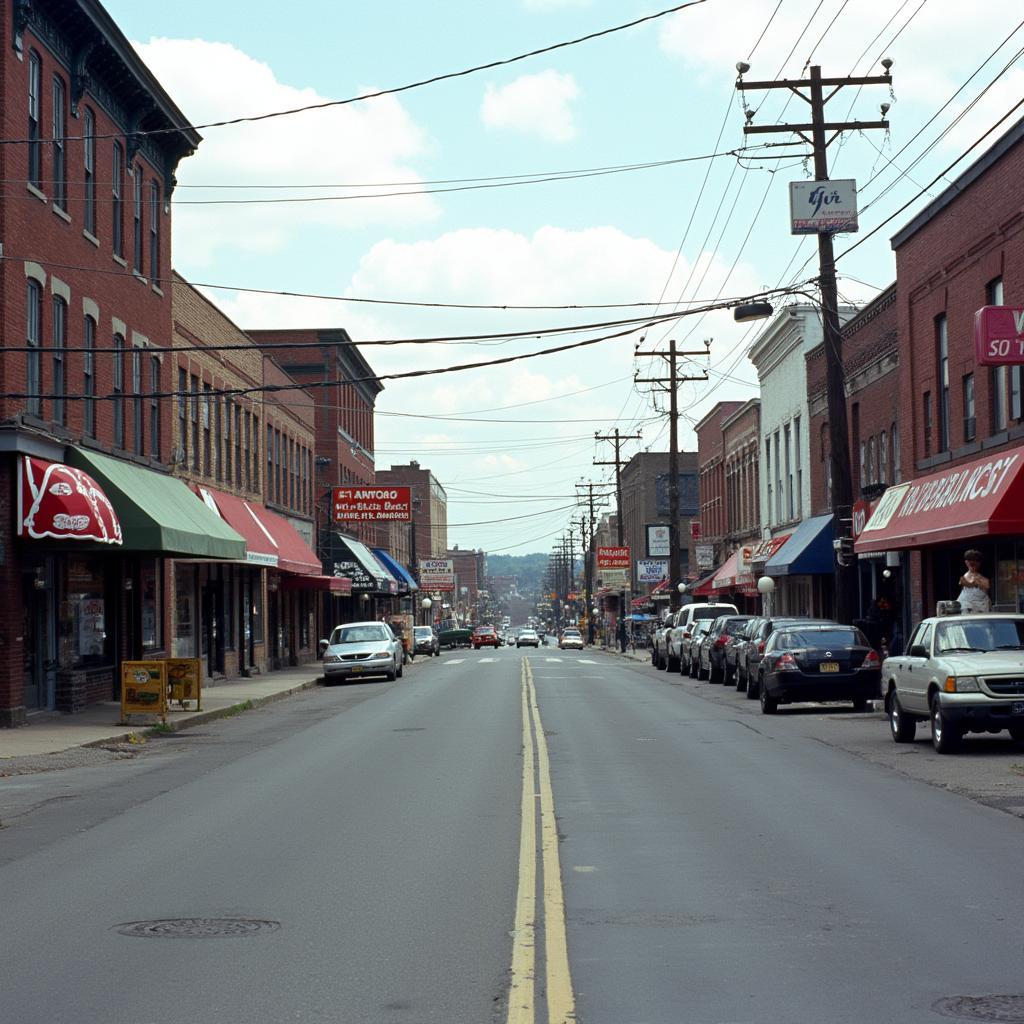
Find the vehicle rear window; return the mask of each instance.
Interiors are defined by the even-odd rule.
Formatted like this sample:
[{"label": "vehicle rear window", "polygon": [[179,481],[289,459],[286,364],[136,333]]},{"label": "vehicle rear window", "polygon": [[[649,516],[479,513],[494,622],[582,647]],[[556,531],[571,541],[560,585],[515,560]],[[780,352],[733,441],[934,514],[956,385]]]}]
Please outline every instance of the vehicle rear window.
[{"label": "vehicle rear window", "polygon": [[859,630],[852,628],[831,628],[832,629],[796,630],[789,629],[779,631],[776,644],[779,648],[823,648],[855,645],[870,646],[870,644]]},{"label": "vehicle rear window", "polygon": [[721,606],[699,606],[693,609],[691,615],[692,619],[714,619],[720,617],[722,613]]}]

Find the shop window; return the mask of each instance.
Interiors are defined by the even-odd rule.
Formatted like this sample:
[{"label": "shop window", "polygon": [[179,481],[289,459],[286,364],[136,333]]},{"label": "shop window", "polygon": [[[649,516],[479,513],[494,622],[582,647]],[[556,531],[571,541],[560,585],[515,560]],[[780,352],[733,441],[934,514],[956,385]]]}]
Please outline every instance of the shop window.
[{"label": "shop window", "polygon": [[148,650],[162,648],[162,604],[163,590],[162,559],[142,559],[140,566],[141,630],[143,649]]},{"label": "shop window", "polygon": [[222,579],[223,593],[222,597],[224,646],[225,650],[235,650],[236,644],[234,611],[235,613],[235,571],[233,566],[224,566]]},{"label": "shop window", "polygon": [[250,629],[253,643],[262,643],[264,639],[263,610],[263,595],[260,574],[253,572],[250,590],[250,603],[248,608],[251,624]]},{"label": "shop window", "polygon": [[991,427],[993,434],[1007,429],[1008,424],[1007,399],[1008,382],[1007,366],[990,367],[990,387]]},{"label": "shop window", "polygon": [[196,626],[195,567],[179,564],[175,568],[174,577],[175,581],[174,590],[175,610],[173,632],[173,653],[175,657],[196,657]]},{"label": "shop window", "polygon": [[104,559],[99,558],[69,557],[66,561],[66,575],[62,607],[65,613],[61,619],[61,664],[74,669],[111,664],[111,640],[108,634],[108,600]]}]

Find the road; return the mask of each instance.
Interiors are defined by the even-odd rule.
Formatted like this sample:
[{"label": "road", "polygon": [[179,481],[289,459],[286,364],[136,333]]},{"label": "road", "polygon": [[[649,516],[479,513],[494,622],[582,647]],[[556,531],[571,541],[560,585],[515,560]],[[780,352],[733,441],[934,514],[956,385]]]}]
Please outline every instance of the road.
[{"label": "road", "polygon": [[764,717],[719,689],[712,699],[650,667],[591,652],[453,651],[416,666],[396,683],[368,682],[315,690],[258,711],[150,742],[139,756],[48,774],[0,779],[0,1019],[17,1024],[277,1024],[285,1021],[444,1024],[578,1020],[586,1024],[798,1024],[936,1021],[939,999],[1021,992],[1021,819],[819,742],[806,715]]}]

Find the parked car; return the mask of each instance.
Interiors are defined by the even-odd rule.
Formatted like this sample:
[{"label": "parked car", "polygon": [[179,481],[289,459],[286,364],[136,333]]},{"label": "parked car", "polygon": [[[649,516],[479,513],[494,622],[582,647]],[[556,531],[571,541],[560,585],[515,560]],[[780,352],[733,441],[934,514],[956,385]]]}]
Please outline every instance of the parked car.
[{"label": "parked car", "polygon": [[472,633],[472,629],[460,627],[456,628],[442,629],[438,635],[441,648],[448,648],[467,647],[471,645]]},{"label": "parked car", "polygon": [[522,629],[516,639],[516,647],[528,646],[539,647],[540,643],[539,636],[535,630],[531,629]]},{"label": "parked car", "polygon": [[699,678],[700,663],[699,658],[699,648],[704,638],[710,630],[714,620],[708,619],[699,619],[695,623],[688,639],[684,639],[681,666],[680,672],[693,678]]},{"label": "parked car", "polygon": [[474,650],[478,650],[484,646],[488,646],[497,648],[499,645],[498,636],[494,627],[489,625],[482,625],[474,628],[471,638],[471,645]]},{"label": "parked car", "polygon": [[737,691],[746,691],[746,680],[739,674],[739,656],[743,646],[749,638],[751,630],[759,618],[751,617],[731,633],[729,643],[725,645],[725,685],[734,684]]},{"label": "parked car", "polygon": [[934,750],[944,754],[957,750],[965,734],[1007,730],[1015,741],[1024,743],[1024,616],[1016,614],[974,614],[934,617],[923,620],[912,634],[906,654],[886,658],[881,673],[892,738],[899,743],[912,742],[918,721],[930,720]]},{"label": "parked car", "polygon": [[562,631],[558,641],[558,647],[562,650],[570,649],[583,650],[584,646],[583,638],[579,630],[572,628],[567,628]]},{"label": "parked car", "polygon": [[374,621],[343,624],[335,627],[329,639],[319,641],[325,684],[356,676],[384,674],[389,681],[401,677],[403,673],[403,651],[401,642],[386,623]]},{"label": "parked car", "polygon": [[775,714],[780,704],[805,701],[852,701],[855,710],[863,712],[880,693],[881,659],[862,632],[857,627],[835,624],[802,623],[776,629],[769,638],[758,671],[758,689],[761,709],[764,714]]},{"label": "parked car", "polygon": [[426,654],[430,656],[439,656],[440,650],[440,644],[438,635],[431,626],[415,626],[413,632],[413,646],[414,654]]},{"label": "parked car", "polygon": [[[759,695],[758,682],[758,673],[760,662],[766,648],[768,640],[774,631],[780,627],[805,623],[813,623],[826,624],[829,620],[795,616],[774,618],[764,617],[755,620],[748,630],[749,637],[737,654],[737,671],[742,673],[745,683],[744,688],[748,699],[757,699]],[[741,688],[737,683],[737,690]]]},{"label": "parked car", "polygon": [[683,606],[676,614],[667,644],[667,667],[669,671],[680,671],[683,663],[681,655],[684,639],[689,639],[695,622],[702,619],[713,620],[721,615],[729,613],[737,614],[737,608],[731,604],[719,603],[715,604],[703,603],[692,603]]},{"label": "parked car", "polygon": [[667,666],[667,646],[674,616],[666,615],[654,631],[652,645],[652,663],[658,670],[665,670]]},{"label": "parked car", "polygon": [[752,616],[737,616],[723,615],[714,620],[709,630],[703,636],[698,648],[698,678],[707,678],[710,683],[727,683],[726,673],[725,650],[732,637],[732,633],[750,620]]}]

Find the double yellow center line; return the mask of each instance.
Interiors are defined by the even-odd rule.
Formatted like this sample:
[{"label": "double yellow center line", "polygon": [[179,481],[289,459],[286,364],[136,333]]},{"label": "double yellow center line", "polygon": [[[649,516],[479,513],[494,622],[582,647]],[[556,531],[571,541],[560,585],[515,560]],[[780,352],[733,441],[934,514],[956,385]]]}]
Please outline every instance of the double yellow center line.
[{"label": "double yellow center line", "polygon": [[[544,999],[549,1024],[571,1024],[575,1019],[575,1005],[568,959],[565,922],[565,910],[548,751],[540,716],[530,663],[523,658],[521,697],[523,744],[523,762],[519,872],[507,1023],[512,1024],[536,1024],[537,1004],[537,946],[538,912],[542,913],[545,975]],[[540,907],[537,896],[538,866],[542,885]]]}]

